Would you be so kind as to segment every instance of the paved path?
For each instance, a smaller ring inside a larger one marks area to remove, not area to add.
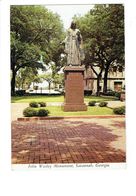
[[[111,108],[117,108],[115,107],[125,106],[125,102],[119,101],[108,101],[108,105],[107,106]]]
[[[46,163],[77,163],[118,162],[125,162],[125,122],[124,124],[125,119],[122,116],[117,118],[102,118],[98,120],[97,118],[87,119],[73,119],[55,120],[51,120],[28,122],[20,122],[16,121],[12,122],[12,164]]]
[[[27,103],[12,103],[11,106],[11,120],[13,121],[18,119],[16,118],[23,117],[23,110],[30,105]]]

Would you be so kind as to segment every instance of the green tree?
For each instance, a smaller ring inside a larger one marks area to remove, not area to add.
[[[101,5],[97,5],[88,13],[85,16],[81,17],[75,17],[77,21],[79,27],[82,33],[84,41],[85,53],[85,62],[86,66],[91,66],[92,70],[93,70],[97,77],[97,95],[99,95],[99,82],[103,72],[104,72],[104,87],[103,91],[106,92],[107,90],[107,78],[109,70],[115,63],[119,66],[124,66],[124,9],[123,5],[119,4],[105,4]],[[96,72],[96,67],[99,67],[99,73]]]
[[[53,80],[53,81],[55,88],[58,83],[61,87],[64,87],[64,74],[62,73],[60,74],[55,74]]]
[[[48,83],[48,89],[50,93],[51,85],[53,82],[53,78],[51,73],[47,73],[49,74],[44,74],[40,76],[43,81],[46,80]]]
[[[51,12],[46,9],[45,6],[11,6],[11,62],[11,71],[12,71],[11,90],[13,95],[15,92],[15,85],[17,72],[22,68],[27,67],[34,67],[38,69],[40,68],[44,70],[44,66],[42,62],[38,62],[41,55],[43,56],[43,61],[48,65],[52,61],[54,61],[54,56],[57,59],[55,63],[59,61],[59,52],[61,52],[61,48],[60,43],[63,38],[63,26],[61,21],[58,15]]]
[[[25,89],[25,90],[29,89],[31,84],[33,83],[34,86],[35,83],[39,83],[42,82],[40,77],[38,76],[38,72],[36,68],[34,67],[35,68],[28,67],[24,67],[26,68],[21,68],[18,72],[16,78],[16,87],[19,89]]]

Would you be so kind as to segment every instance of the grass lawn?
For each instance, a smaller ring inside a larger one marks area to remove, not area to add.
[[[49,107],[44,107],[44,109],[48,109],[50,112],[49,116],[76,116],[80,115],[78,116],[85,115],[112,115],[114,114],[112,109],[105,107],[98,107],[96,106],[92,107],[88,107],[88,110],[87,111],[71,112],[64,112],[61,108],[60,106],[47,106]],[[37,111],[37,108],[36,109]]]
[[[64,102],[64,96],[50,96],[42,95],[44,96],[38,95],[40,96],[36,95],[38,96],[15,96],[11,98],[11,102],[14,103],[28,103],[33,101],[42,102]],[[106,101],[114,100],[118,99],[114,97],[103,96],[99,97],[93,96],[85,96],[84,101],[87,102],[92,101],[94,100],[98,102],[102,101]]]

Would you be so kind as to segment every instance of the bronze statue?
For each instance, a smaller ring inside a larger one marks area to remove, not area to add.
[[[82,64],[83,59],[84,60],[83,43],[82,37],[79,29],[76,28],[76,23],[73,21],[71,24],[70,28],[67,31],[67,35],[65,39],[65,52],[67,55],[67,65],[70,66],[81,66]]]

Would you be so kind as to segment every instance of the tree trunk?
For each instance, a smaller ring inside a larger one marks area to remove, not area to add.
[[[107,93],[107,80],[108,72],[106,71],[105,70],[104,79],[103,92],[103,93]]]
[[[97,73],[93,67],[92,65],[91,67],[93,71],[97,77],[97,89],[96,96],[100,96],[100,82],[102,75],[102,74],[104,67],[102,66],[100,71],[99,74]]]
[[[107,93],[107,81],[109,68],[110,64],[109,63],[106,67],[104,75],[104,82],[103,89],[103,93]]]
[[[11,49],[11,69],[12,73],[11,86],[11,95],[14,96],[15,94],[15,88],[16,78],[17,70],[15,69],[16,61],[16,50],[15,47],[12,51]]]
[[[15,94],[15,83],[16,75],[16,71],[14,70],[12,70],[12,74],[11,85],[11,95],[14,96]]]
[[[97,79],[97,91],[96,96],[100,96],[100,76],[98,76]]]
[[[50,95],[51,84],[49,81],[49,93]]]
[[[21,87],[22,85],[22,91],[23,89],[23,81],[22,83]]]

